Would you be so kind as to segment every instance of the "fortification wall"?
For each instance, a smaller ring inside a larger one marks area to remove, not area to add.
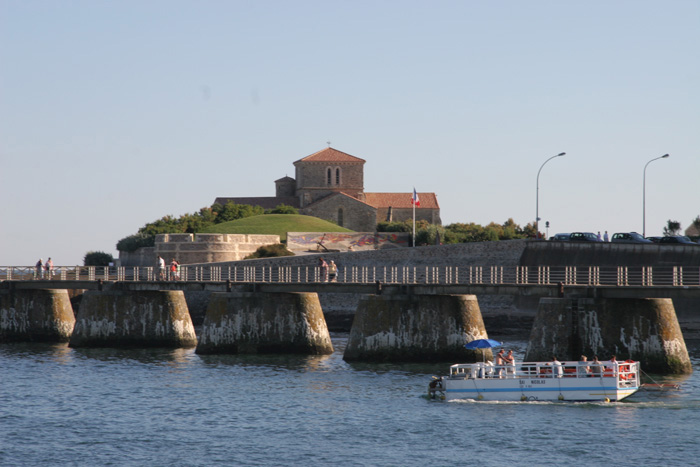
[[[203,263],[216,263],[242,260],[261,246],[280,243],[280,237],[276,235],[213,234],[158,234],[156,238],[155,247],[147,248],[141,248],[132,253],[120,252],[120,262],[122,266],[155,266],[157,256],[161,256],[168,262],[174,258],[182,264]]]
[[[142,247],[133,252],[119,252],[119,265],[127,267],[153,267],[156,259],[155,247]]]
[[[327,250],[339,250],[340,252],[355,251],[363,251],[407,247],[409,243],[409,233],[379,232],[330,232],[326,233],[312,232],[289,232],[287,235],[287,248],[291,251],[296,253],[313,251],[324,252],[326,251],[318,245],[320,241]]]

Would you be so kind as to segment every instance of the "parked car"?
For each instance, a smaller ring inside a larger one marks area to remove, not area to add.
[[[597,235],[591,232],[573,232],[570,236],[570,241],[587,242],[602,242]]]
[[[660,243],[660,242],[663,237],[657,236],[652,236],[650,237],[646,237],[646,239],[651,241],[653,243]]]
[[[654,243],[650,240],[645,238],[640,234],[636,232],[631,232],[627,233],[614,233],[611,239],[611,242],[620,243],[648,243],[646,244]]]
[[[570,233],[558,233],[548,239],[551,241],[569,241],[570,239]]]
[[[690,237],[684,236],[666,236],[661,238],[660,243],[663,244],[673,244],[694,245],[699,245],[688,238]]]

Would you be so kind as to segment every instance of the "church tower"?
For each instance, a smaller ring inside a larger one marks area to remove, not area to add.
[[[333,193],[341,192],[364,202],[364,179],[363,175],[365,160],[355,157],[329,147],[325,149],[294,162],[296,185],[296,195],[299,200],[299,207],[303,208]]]

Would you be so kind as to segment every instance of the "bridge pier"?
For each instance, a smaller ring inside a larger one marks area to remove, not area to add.
[[[290,353],[317,355],[332,354],[333,348],[317,293],[222,292],[211,294],[196,353],[201,354],[218,354]]]
[[[633,359],[639,360],[645,372],[665,374],[684,374],[692,372],[692,367],[684,340],[671,299],[601,299],[541,298],[525,357],[526,361],[548,360],[555,355],[560,359],[577,360],[583,354],[591,358],[595,355],[605,361],[615,354],[617,360]]]
[[[194,329],[182,291],[132,291],[111,290],[107,291],[85,291],[77,315],[75,328],[70,340],[70,347],[164,347],[171,348],[194,347],[197,341]]]
[[[12,289],[0,290],[0,342],[18,342],[22,341],[33,342],[68,342],[73,331],[75,319],[67,289],[47,289],[21,290]]]
[[[489,360],[493,357],[490,349],[478,350],[468,350],[463,346],[469,341],[488,337],[485,328],[476,295],[401,295],[374,295],[363,298],[359,303],[343,358],[347,361],[379,362],[383,361],[398,362],[472,362],[485,358]]]

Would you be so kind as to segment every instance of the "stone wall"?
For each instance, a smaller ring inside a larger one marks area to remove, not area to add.
[[[338,194],[318,201],[302,209],[300,213],[324,219],[355,231],[370,231],[375,229],[377,222],[376,209],[373,207],[347,195]],[[342,209],[342,215],[338,213]]]
[[[122,266],[155,266],[157,256],[162,256],[168,263],[174,258],[182,264],[203,263],[215,263],[242,260],[261,246],[280,243],[279,235],[212,234],[160,234],[156,236],[155,248],[142,248],[133,253],[120,252],[120,262]]]
[[[327,251],[317,245],[320,241],[327,250],[336,250],[341,252],[375,250],[393,248],[408,247],[410,234],[402,232],[330,232],[323,233],[317,232],[287,232],[287,248],[291,251],[296,253],[314,251],[323,252]]]
[[[155,247],[142,247],[133,252],[119,252],[119,265],[127,267],[153,267],[156,259]]]

